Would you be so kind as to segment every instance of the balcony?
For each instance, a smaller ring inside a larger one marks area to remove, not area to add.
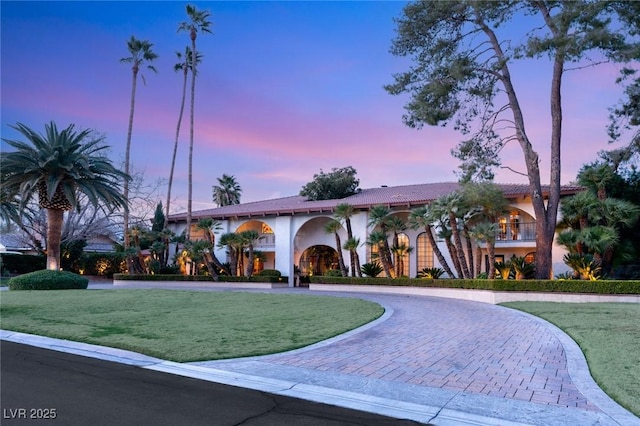
[[[266,234],[260,234],[260,238],[256,244],[254,245],[254,249],[258,250],[267,251],[271,251],[275,250],[275,234],[271,233]]]
[[[535,242],[536,233],[535,232],[536,222],[508,222],[510,223],[501,222],[497,224],[498,226],[498,230],[496,234],[496,244],[514,242]]]

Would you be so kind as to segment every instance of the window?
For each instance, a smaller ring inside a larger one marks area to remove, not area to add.
[[[417,258],[417,271],[420,271],[425,268],[430,268],[434,267],[433,254],[433,250],[430,243],[428,238],[426,232],[424,232],[418,235],[416,244],[417,248],[416,256]]]

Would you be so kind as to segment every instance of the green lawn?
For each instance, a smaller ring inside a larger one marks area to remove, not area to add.
[[[357,299],[299,295],[228,292],[208,292],[128,289],[121,290],[3,291],[0,295],[0,327],[4,329],[131,350],[168,360],[183,362],[241,357],[275,353],[302,347],[332,337],[370,322],[383,314],[383,308],[377,304]]]
[[[545,319],[559,327],[568,334],[578,343],[585,355],[593,378],[608,395],[635,414],[640,416],[640,304],[624,303],[583,303],[579,304],[536,302],[511,302],[502,305],[528,312]]]

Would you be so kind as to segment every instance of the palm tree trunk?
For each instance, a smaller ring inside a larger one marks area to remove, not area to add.
[[[461,269],[463,278],[469,278],[469,271],[466,260],[459,230],[457,227],[457,220],[454,214],[450,212],[449,216],[452,234],[454,245],[455,245],[456,253]]]
[[[353,252],[354,260],[356,268],[356,274],[358,277],[362,277],[362,274],[360,261],[359,256],[357,252],[357,249],[354,249]]]
[[[188,197],[186,227],[186,239],[190,240],[190,231],[192,216],[192,197],[193,175],[193,156],[194,134],[194,116],[195,94],[196,68],[196,37],[194,32],[192,31],[191,37],[192,41],[191,70],[192,72],[190,110],[190,139],[188,165]]]
[[[125,174],[129,176],[130,174],[130,153],[132,133],[135,104],[135,98],[138,70],[136,65],[134,65],[132,75],[132,86],[130,104],[130,110],[128,128],[125,156]],[[123,214],[124,230],[124,249],[126,250],[129,246],[130,241],[128,233],[129,221],[129,214],[128,209],[125,209]],[[123,193],[125,201],[128,205],[129,201],[129,183],[128,179],[124,179],[124,189]]]
[[[345,265],[342,250],[342,246],[340,238],[338,233],[336,232],[334,233],[335,237],[338,257],[338,262],[340,271],[343,277],[345,277],[349,274]]]
[[[64,210],[54,209],[47,209],[47,242],[46,246],[47,260],[47,270],[60,270],[60,248],[63,222]]]
[[[425,229],[427,236],[429,242],[432,248],[432,250],[436,256],[440,264],[450,278],[456,278],[452,271],[448,263],[444,257],[437,243],[433,234],[432,229],[429,225]]]
[[[185,66],[183,83],[181,104],[180,108],[178,121],[176,129],[176,133],[173,152],[168,187],[164,228],[168,228],[168,221],[170,208],[171,194],[174,174],[180,130],[183,116],[186,94],[187,79],[188,71],[188,67]]]
[[[455,245],[453,244],[449,238],[446,238],[445,241],[451,257],[453,263],[457,273],[458,278],[464,278],[463,272],[460,263]]]
[[[254,267],[254,251],[253,244],[249,244],[248,247],[248,263],[246,269],[246,275],[249,279],[252,276]]]
[[[463,226],[464,236],[467,248],[468,266],[470,274],[469,278],[473,278],[478,275],[475,273],[474,250],[473,242],[467,225],[464,222]]]

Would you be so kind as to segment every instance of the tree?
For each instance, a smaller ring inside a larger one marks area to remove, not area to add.
[[[460,231],[462,227],[458,222],[459,218],[463,217],[465,210],[466,212],[463,198],[459,192],[456,191],[449,194],[444,195],[435,200],[432,204],[432,208],[438,216],[444,216],[447,220],[448,229],[450,232],[453,245],[455,251],[450,253],[452,258],[456,258],[459,269],[458,273],[464,278],[472,278],[470,273],[463,246]]]
[[[163,209],[162,202],[158,202],[155,209],[153,221],[151,231],[157,233],[161,232],[165,227],[164,225],[166,220]]]
[[[242,254],[241,250],[237,250],[241,247],[239,243],[238,233],[226,233],[222,234],[218,240],[218,247],[227,247],[227,253],[229,257],[229,261],[230,265],[229,271],[230,275],[234,276],[238,275],[238,265],[240,257]]]
[[[392,264],[390,264],[388,256],[384,256],[385,250],[385,245],[389,246],[388,245],[388,236],[385,232],[378,230],[370,232],[367,244],[374,248],[378,249],[376,255],[380,262],[387,278],[393,278],[394,276],[392,272]],[[371,258],[374,258],[373,254]]]
[[[344,260],[342,252],[342,245],[340,237],[339,232],[342,228],[341,223],[336,220],[331,220],[327,222],[324,228],[325,232],[329,234],[333,234],[335,237],[336,245],[336,249],[338,256],[338,262],[340,271],[343,277],[348,276],[347,269],[345,266]]]
[[[373,239],[380,244],[374,245],[380,249],[379,253],[383,268],[386,264],[392,272],[387,276],[392,278],[396,277],[393,270],[393,264],[390,246],[388,240],[388,230],[387,221],[390,213],[390,209],[383,205],[376,205],[371,207],[368,213],[369,217],[368,225],[375,231],[372,232],[379,232],[385,235],[385,239],[380,239],[378,235]],[[384,272],[387,272],[386,267]]]
[[[191,56],[191,71],[192,75],[191,86],[190,111],[190,138],[188,168],[188,198],[186,228],[186,239],[189,240],[192,215],[193,158],[194,132],[195,85],[197,73],[197,54]],[[196,41],[198,32],[205,33],[211,33],[210,27],[212,22],[208,21],[211,13],[207,10],[199,11],[195,6],[188,4],[185,9],[189,20],[179,23],[178,32],[183,31],[188,32],[191,43],[191,52],[197,52],[196,45]]]
[[[360,261],[359,256],[357,250],[360,246],[360,238],[352,237],[347,239],[343,245],[343,248],[351,253],[352,257],[352,276],[362,277],[362,271],[360,265]],[[355,268],[355,273],[353,272],[353,268]]]
[[[319,174],[314,174],[313,181],[306,184],[300,191],[300,195],[306,197],[310,201],[334,199],[341,199],[355,194],[360,191],[359,187],[359,181],[355,176],[358,172],[351,166],[341,168],[333,168],[330,173],[325,173],[321,170]]]
[[[208,219],[201,219],[196,226],[199,229],[204,231],[205,235],[205,239],[209,244],[208,249],[204,254],[204,258],[206,261],[206,265],[211,276],[217,280],[219,273],[218,271],[229,273],[226,267],[220,262],[215,254],[215,234],[223,228],[219,221],[210,218]]]
[[[409,92],[411,98],[406,107],[405,124],[418,128],[424,125],[445,125],[452,121],[456,129],[471,137],[459,144],[455,152],[464,162],[472,173],[478,172],[483,178],[483,163],[490,168],[500,163],[498,153],[507,142],[516,141],[523,152],[533,207],[536,217],[536,273],[538,278],[550,278],[552,267],[552,249],[560,197],[562,119],[561,85],[569,64],[575,64],[575,69],[591,64],[589,54],[594,53],[613,61],[627,61],[639,58],[636,25],[630,28],[623,23],[633,21],[625,2],[601,2],[597,1],[567,2],[544,1],[514,2],[438,1],[414,2],[406,6],[402,17],[398,19],[397,36],[390,51],[397,56],[411,56],[416,64],[407,71],[394,76],[396,82],[385,87],[388,92],[395,95]],[[512,66],[518,59],[550,57],[551,68],[550,95],[551,128],[549,167],[549,195],[544,200],[539,166],[540,158],[526,129],[525,118],[512,78]],[[530,32],[501,41],[502,28],[517,18],[521,29],[531,22]],[[611,18],[617,14],[623,22]],[[476,123],[479,130],[471,132]]]
[[[243,246],[247,248],[247,258],[246,277],[251,277],[253,273],[254,265],[254,258],[255,254],[254,247],[257,242],[262,238],[258,232],[254,230],[247,230],[241,232],[239,236],[242,242]]]
[[[341,203],[336,206],[334,212],[334,217],[341,222],[344,222],[347,232],[347,241],[354,240],[351,222],[351,218],[355,213],[353,206],[347,203]],[[353,249],[349,249],[350,256],[351,276],[361,276],[360,267],[355,265],[360,263],[356,262],[358,245],[348,244]]]
[[[21,205],[25,205],[37,193],[40,208],[47,210],[47,269],[58,270],[60,266],[60,248],[64,213],[78,206],[79,194],[85,194],[87,202],[108,210],[117,208],[128,209],[127,201],[120,191],[122,181],[128,181],[129,176],[114,167],[104,153],[108,146],[103,144],[103,138],[92,138],[93,134],[92,130],[75,131],[73,123],[60,132],[54,122],[45,125],[45,134],[40,134],[21,123],[11,127],[16,130],[25,138],[26,142],[4,139],[15,151],[1,153],[2,177],[3,192],[21,194]]]
[[[213,200],[219,207],[224,206],[240,204],[240,201],[242,190],[241,186],[237,182],[235,177],[231,175],[223,174],[221,178],[217,178],[219,184],[213,186]]]
[[[171,195],[178,145],[186,95],[187,78],[188,74],[190,69],[191,71],[192,51],[188,45],[185,49],[184,59],[182,53],[176,52],[179,62],[174,65],[174,72],[183,71],[183,76],[182,93],[175,138],[167,192],[166,210],[164,227],[168,227],[168,218],[170,210]],[[201,59],[201,55],[196,53],[195,63],[200,63]]]
[[[435,239],[434,234],[433,225],[436,221],[436,217],[433,217],[431,208],[427,205],[422,207],[416,208],[410,212],[409,217],[408,226],[412,229],[424,228],[428,240],[433,252],[436,256],[440,264],[451,279],[455,276],[442,253]]]
[[[141,66],[154,60],[159,56],[151,50],[153,44],[146,40],[138,40],[132,35],[127,42],[127,47],[131,56],[120,59],[121,63],[132,63],[132,85],[130,101],[130,107],[126,146],[125,157],[125,174],[130,175],[130,153],[133,122],[135,107],[135,100],[137,81],[137,77]],[[129,224],[129,214],[125,209],[124,216],[124,244],[125,250],[129,245],[129,235],[127,231]],[[129,180],[124,180],[124,198],[127,204],[129,201]],[[156,69],[152,65],[148,64],[145,66],[156,73]],[[144,84],[145,82],[144,75],[142,77]]]

